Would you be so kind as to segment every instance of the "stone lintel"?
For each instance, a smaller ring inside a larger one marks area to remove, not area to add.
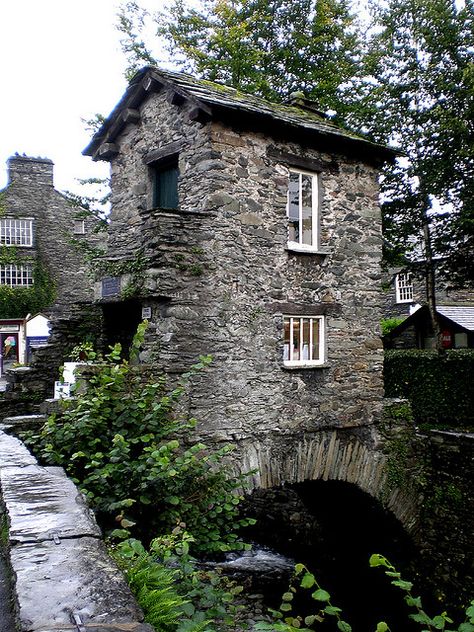
[[[179,141],[170,143],[162,147],[151,150],[144,155],[143,162],[148,165],[169,158],[178,154],[182,150],[183,143]]]
[[[283,302],[277,302],[266,305],[266,310],[271,313],[279,313],[296,316],[304,316],[335,315],[341,312],[343,307],[338,303],[321,303],[311,304]]]
[[[271,144],[267,150],[267,155],[272,158],[291,167],[295,167],[316,172],[330,172],[335,173],[339,172],[339,164],[335,161],[326,161],[294,154],[280,150]]]

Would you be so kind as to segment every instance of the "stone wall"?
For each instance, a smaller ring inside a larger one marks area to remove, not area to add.
[[[82,496],[60,467],[40,467],[20,441],[0,431],[0,500],[7,522],[3,527],[7,540],[7,554],[11,571],[16,630],[20,632],[48,632],[53,629],[63,631],[119,632],[125,630],[132,632],[152,632],[151,626],[143,623],[143,614],[134,599],[120,571],[108,556],[98,527]]]
[[[128,125],[116,141],[120,152],[112,161],[112,210],[108,253],[112,261],[129,258],[140,248],[144,248],[148,262],[139,291],[142,306],[152,308],[144,360],[152,360],[171,373],[185,369],[203,353],[213,355],[212,367],[196,380],[190,399],[190,411],[202,421],[201,432],[218,439],[245,438],[260,430],[313,431],[317,428],[366,425],[378,418],[382,394],[382,345],[378,334],[381,300],[379,261],[381,252],[380,213],[377,197],[377,169],[366,161],[339,153],[336,140],[332,152],[234,125],[232,129],[217,121],[204,124],[188,119],[190,104],[172,105],[165,90],[142,103],[140,125]],[[321,164],[322,241],[319,255],[297,253],[287,250],[286,194],[288,185],[288,166],[275,157],[284,152]],[[291,370],[283,367],[283,314],[326,316],[327,360],[325,367]],[[179,211],[151,209],[151,178],[144,160],[152,151],[179,148]]]
[[[49,311],[63,315],[70,312],[73,304],[77,302],[91,300],[92,294],[92,283],[86,272],[86,267],[82,257],[70,242],[72,237],[81,240],[90,239],[91,223],[85,222],[88,230],[84,235],[73,235],[74,223],[77,212],[62,194],[54,188],[53,177],[53,162],[49,159],[15,155],[8,159],[8,184],[2,193],[2,206],[7,217],[34,219],[33,236],[33,247],[16,247],[18,257],[38,258],[47,270],[57,287],[57,300]],[[25,317],[26,313],[18,316]]]

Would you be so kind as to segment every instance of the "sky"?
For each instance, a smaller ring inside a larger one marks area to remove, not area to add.
[[[81,191],[76,178],[103,177],[108,174],[108,163],[96,163],[80,154],[92,137],[80,119],[93,118],[95,113],[108,114],[121,97],[126,87],[124,76],[126,61],[120,50],[120,35],[114,28],[120,0],[0,0],[0,91],[0,190],[7,184],[6,161],[14,153],[51,158],[55,164],[55,187],[60,190]]]

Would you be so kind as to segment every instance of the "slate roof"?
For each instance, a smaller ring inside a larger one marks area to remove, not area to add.
[[[399,152],[389,147],[372,142],[363,137],[336,125],[315,110],[311,110],[293,105],[273,103],[233,88],[205,80],[198,79],[186,74],[171,72],[149,66],[139,71],[132,80],[123,97],[98,131],[93,137],[83,154],[94,156],[102,143],[113,142],[122,127],[118,123],[123,112],[128,108],[138,108],[141,102],[149,95],[144,86],[147,78],[152,78],[166,87],[171,87],[180,97],[191,101],[211,118],[225,119],[225,116],[237,116],[242,120],[249,117],[272,124],[276,127],[296,130],[341,142],[368,155],[378,156],[382,160],[392,160]]]
[[[437,312],[465,329],[469,331],[474,331],[474,306],[443,306],[437,305]]]

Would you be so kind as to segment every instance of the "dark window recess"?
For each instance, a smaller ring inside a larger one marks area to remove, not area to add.
[[[174,209],[178,209],[178,177],[179,173],[177,160],[171,162],[156,164],[151,166],[153,193],[152,202],[153,208]]]

